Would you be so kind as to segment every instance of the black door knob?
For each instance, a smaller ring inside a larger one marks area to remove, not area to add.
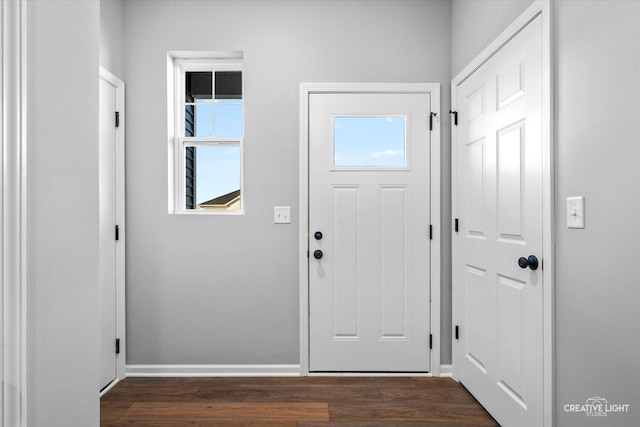
[[[315,250],[313,254],[314,258],[319,260],[320,259],[323,257],[323,252],[320,250]]]
[[[532,270],[536,270],[537,269],[539,264],[538,261],[537,257],[535,255],[531,255],[527,258],[521,256],[518,260],[518,265],[522,268],[524,269],[528,267]]]
[[[314,234],[314,238],[317,240],[321,240],[323,236],[322,232],[318,231],[317,230]]]

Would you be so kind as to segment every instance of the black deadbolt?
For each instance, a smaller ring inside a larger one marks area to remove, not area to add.
[[[322,232],[318,231],[317,230],[314,234],[314,238],[317,240],[321,240],[323,236]]]

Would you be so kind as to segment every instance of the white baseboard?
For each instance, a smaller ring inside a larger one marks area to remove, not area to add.
[[[452,365],[441,365],[440,370],[440,377],[452,377]]]
[[[227,377],[232,376],[236,377],[279,376],[300,376],[300,364],[294,364],[254,365],[221,365],[204,364],[200,365],[196,364],[179,364],[174,365],[126,365],[126,377]]]
[[[432,377],[432,373],[426,373],[418,372],[414,373],[408,372],[309,372],[308,376],[313,377],[334,377],[338,376],[345,377]]]
[[[118,384],[120,380],[119,378],[115,378],[110,384],[102,390],[100,392],[99,397],[101,397],[104,395]]]
[[[126,377],[228,377],[232,376],[239,377],[255,377],[262,376],[267,377],[300,376],[300,365],[296,364],[250,365],[178,364],[172,365],[126,365]],[[452,365],[440,365],[440,377],[452,377]],[[431,373],[423,374],[413,374],[407,373],[406,376],[431,376]],[[340,373],[325,374],[326,375],[345,375],[354,376],[353,373],[340,374]],[[385,374],[360,374],[363,376],[384,376]],[[404,374],[390,373],[385,376],[401,376]],[[320,376],[324,374],[312,373],[311,376]]]

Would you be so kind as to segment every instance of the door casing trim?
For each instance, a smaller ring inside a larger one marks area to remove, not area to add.
[[[542,272],[544,288],[543,295],[543,424],[546,427],[554,425],[554,365],[555,339],[554,335],[555,313],[555,252],[554,248],[555,236],[555,182],[554,177],[555,167],[554,116],[553,33],[553,17],[551,0],[537,0],[455,77],[451,83],[451,94],[452,110],[456,111],[457,87],[461,84],[533,20],[538,16],[542,17],[542,93],[543,199],[543,254],[544,268]],[[458,256],[458,247],[457,236],[452,227],[452,338],[458,321],[458,285],[456,263]],[[452,217],[457,217],[456,188],[457,159],[456,150],[452,149]],[[453,378],[458,380],[458,342],[452,339],[452,358]],[[451,127],[452,147],[457,139],[456,127],[452,122]]]
[[[2,297],[0,304],[0,389],[0,426],[27,427],[28,406],[32,404],[27,375],[29,340],[28,310],[27,261],[27,83],[27,0],[0,1],[0,73],[3,77],[0,81],[0,195],[0,262],[2,269],[0,276],[0,293]]]
[[[300,322],[300,375],[309,376],[309,270],[308,261],[309,239],[309,100],[310,94],[388,93],[392,94],[413,93],[430,93],[431,112],[435,113],[431,135],[430,164],[430,212],[433,229],[433,237],[431,241],[430,278],[431,309],[430,314],[430,332],[433,336],[433,347],[431,351],[431,376],[440,376],[440,351],[441,347],[440,320],[441,270],[441,217],[440,213],[441,197],[441,169],[440,165],[441,155],[441,140],[440,83],[301,83],[300,88],[300,152],[299,199],[299,219]]]

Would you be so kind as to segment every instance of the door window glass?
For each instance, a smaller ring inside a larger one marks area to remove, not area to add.
[[[406,116],[334,116],[334,154],[333,163],[334,167],[406,167]]]

